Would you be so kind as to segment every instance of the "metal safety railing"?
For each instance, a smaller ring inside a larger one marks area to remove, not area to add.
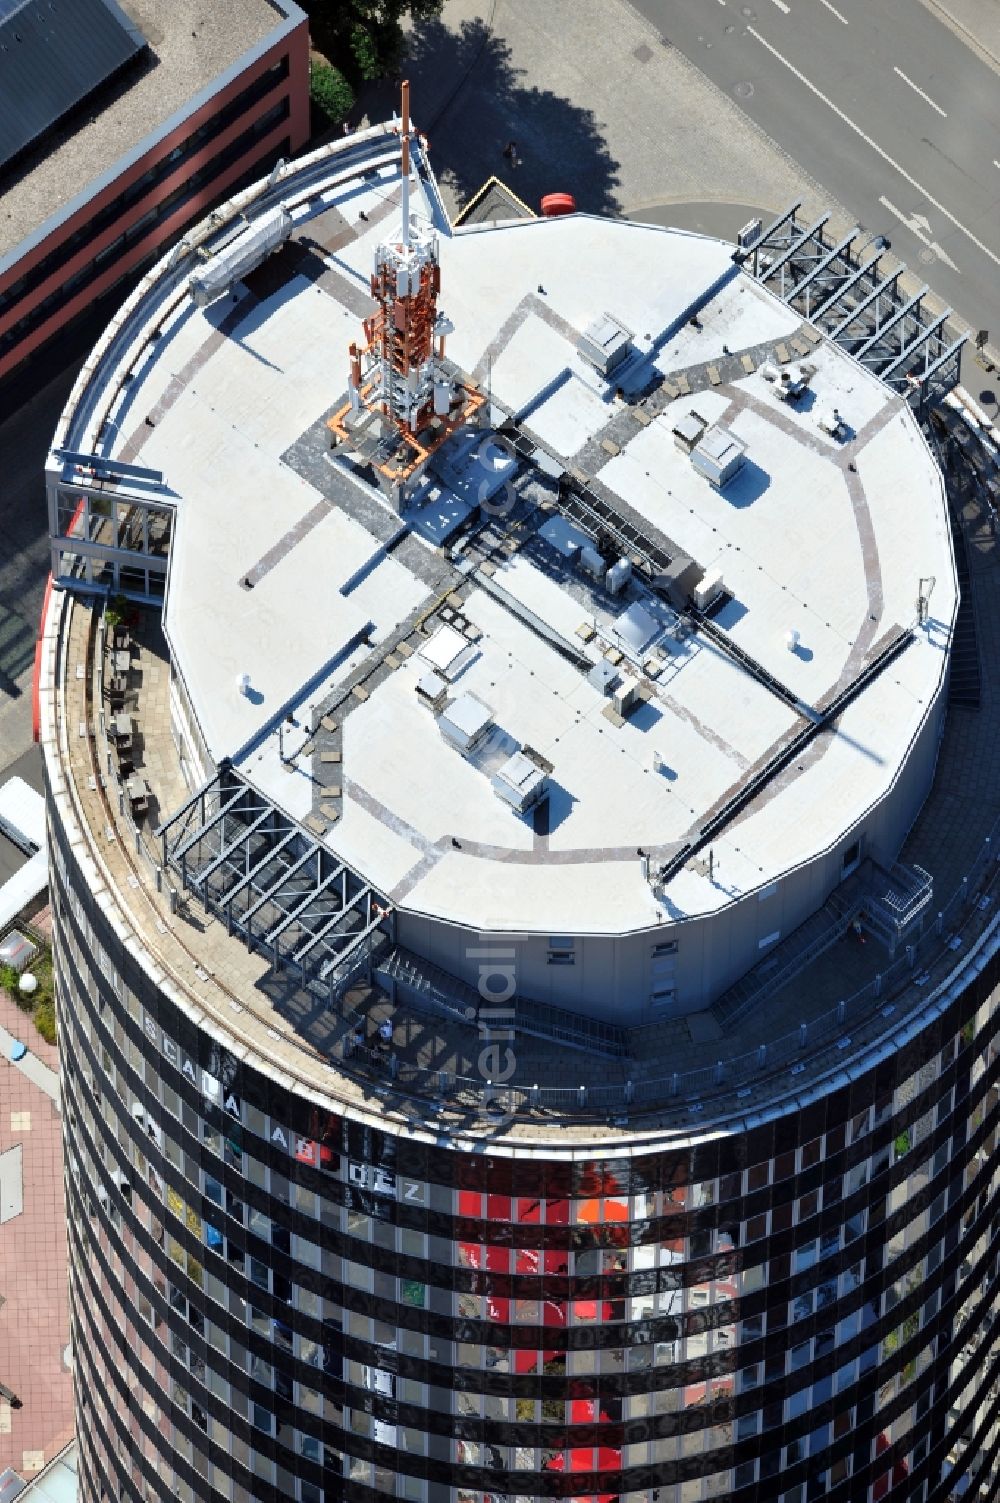
[[[582,1119],[624,1119],[637,1111],[691,1117],[728,1096],[736,1107],[749,1110],[770,1084],[801,1075],[812,1067],[844,1067],[852,1052],[864,1048],[867,1032],[883,1031],[889,1022],[897,1024],[932,996],[931,971],[942,961],[952,964],[993,914],[998,896],[997,864],[1000,853],[1000,822],[998,818],[951,897],[936,913],[923,934],[861,987],[829,1009],[751,1049],[693,1069],[628,1074],[629,1060],[622,1057],[614,1066],[625,1078],[555,1087],[540,1081],[524,1082],[520,1071],[504,1085],[451,1070],[424,1067],[406,1060],[393,1047],[371,1048],[347,1041],[337,1052],[338,1061],[349,1075],[362,1070],[366,1082],[401,1095],[427,1099],[450,1111],[508,1117],[528,1112]],[[510,1050],[517,1061],[518,1016],[515,1005]]]
[[[521,1074],[499,1087],[481,1077],[409,1062],[392,1048],[369,1048],[346,1037],[333,1051],[338,1066],[365,1086],[431,1102],[450,1111],[498,1116],[532,1112],[581,1119],[604,1119],[651,1111],[695,1115],[727,1096],[749,1108],[771,1081],[801,1074],[826,1058],[840,1065],[865,1044],[864,1032],[901,1021],[932,994],[931,971],[943,960],[954,961],[994,913],[1000,894],[996,868],[1000,857],[1000,821],[998,817],[949,899],[936,910],[921,934],[866,983],[834,1006],[749,1050],[695,1068],[629,1071],[645,1032],[604,1026],[594,1038],[571,1014],[533,1002],[512,1003],[512,1055],[517,1059],[517,1036],[536,1037],[587,1050],[595,1059],[604,1053],[617,1078],[565,1087],[521,1079]],[[141,859],[151,886],[168,891],[176,861],[164,861],[163,839],[133,819],[124,780],[120,777],[104,711],[105,633],[103,617],[96,633],[92,669],[96,760],[128,846]],[[460,982],[435,968],[427,988],[428,964],[415,958],[408,968],[403,951],[386,948],[380,916],[372,909],[371,943],[383,952],[367,957],[377,974],[383,969],[408,991],[428,993],[424,1000],[440,1000],[440,1009],[470,1028]],[[175,825],[179,810],[166,823]],[[768,992],[777,988],[773,977]]]

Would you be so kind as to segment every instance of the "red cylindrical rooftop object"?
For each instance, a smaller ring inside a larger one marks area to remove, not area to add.
[[[570,193],[557,192],[548,194],[542,197],[540,207],[543,216],[552,217],[575,212],[576,206],[575,199]]]

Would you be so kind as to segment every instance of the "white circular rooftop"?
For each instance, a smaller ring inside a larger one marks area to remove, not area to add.
[[[165,619],[174,668],[210,759],[230,758],[275,804],[324,830],[323,841],[404,915],[481,932],[622,936],[709,916],[811,871],[793,910],[820,903],[857,846],[891,861],[929,785],[957,594],[942,479],[906,404],[732,264],[730,246],[690,234],[578,216],[440,233],[441,307],[454,324],[447,355],[489,394],[483,433],[457,433],[439,452],[403,514],[329,445],[324,419],[344,400],[348,343],[359,336],[374,246],[393,230],[390,170],[346,196],[334,250],[277,284],[203,310],[181,301],[127,394],[130,413],[157,412],[128,455],[159,469],[178,498]],[[335,189],[296,216],[296,230],[322,245],[337,206]],[[625,358],[606,375],[598,365],[617,340]],[[601,538],[586,508],[596,506],[611,528]],[[929,591],[926,623],[918,624],[918,594]]]

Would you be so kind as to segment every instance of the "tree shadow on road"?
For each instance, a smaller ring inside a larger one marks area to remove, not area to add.
[[[0,711],[23,692],[18,683],[33,664],[40,615],[50,560],[45,485],[45,465],[48,448],[83,355],[74,347],[72,337],[60,334],[47,355],[13,373],[0,387],[0,453],[3,457],[3,482],[0,486]],[[68,350],[72,361],[66,364]]]
[[[475,19],[451,31],[439,19],[423,23],[410,34],[403,70],[411,82],[413,121],[431,142],[431,161],[439,180],[463,205],[492,174],[504,181],[537,214],[541,195],[555,190],[572,193],[580,210],[613,217],[622,212],[614,191],[619,183],[618,162],[610,155],[594,112],[558,94],[525,82],[525,70],[514,65],[507,41],[492,34],[482,19]],[[398,104],[398,80],[384,81],[366,92],[360,103],[372,120],[386,118]],[[514,168],[502,153],[506,143],[516,140],[519,165]]]

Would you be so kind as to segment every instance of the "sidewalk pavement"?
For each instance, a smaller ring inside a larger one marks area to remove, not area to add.
[[[20,1409],[0,1400],[0,1471],[9,1466],[26,1478],[34,1474],[73,1437],[72,1379],[68,1363],[69,1323],[66,1238],[60,1113],[51,1095],[58,1092],[58,1050],[42,1041],[31,1022],[4,993],[0,995],[0,1155],[21,1146],[21,1210],[0,1226],[0,1381],[21,1399]],[[17,1067],[8,1058],[11,1037],[24,1041],[31,1051]]]
[[[1000,72],[1000,0],[923,0],[924,4],[955,31],[996,69]]]

